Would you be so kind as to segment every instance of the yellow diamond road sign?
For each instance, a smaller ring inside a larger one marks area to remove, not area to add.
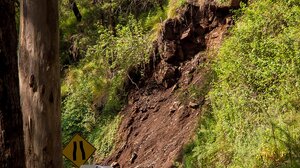
[[[63,151],[63,155],[71,161],[78,167],[79,167],[85,163],[91,156],[95,151],[97,149],[93,146],[79,135],[80,134],[76,134],[66,146]]]

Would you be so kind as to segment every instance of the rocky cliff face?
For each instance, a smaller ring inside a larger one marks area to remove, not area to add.
[[[146,72],[146,78],[136,78],[135,81],[138,86],[132,88],[128,97],[129,103],[121,112],[123,116],[123,120],[118,132],[118,143],[116,148],[112,155],[101,162],[108,165],[116,161],[122,167],[155,167],[162,168],[172,167],[176,159],[178,159],[184,145],[190,141],[193,136],[201,110],[201,106],[206,103],[204,97],[207,92],[205,88],[210,81],[207,77],[210,72],[208,67],[202,66],[209,61],[208,54],[206,51],[218,48],[224,36],[233,23],[233,21],[230,9],[238,6],[219,6],[212,0],[207,0],[203,2],[197,1],[188,1],[188,4],[180,10],[176,18],[166,20],[163,24],[158,40],[154,43],[155,51],[152,56]],[[203,93],[196,99],[191,99],[183,96],[190,87],[196,85],[203,89]]]
[[[157,40],[158,46],[158,53],[160,62],[158,64],[154,73],[155,79],[157,83],[162,85],[167,88],[175,84],[181,75],[181,73],[178,69],[181,64],[195,57],[196,54],[209,48],[214,48],[218,46],[225,31],[233,24],[233,20],[229,12],[229,6],[219,7],[212,3],[208,3],[203,6],[197,6],[193,3],[186,6],[181,10],[182,14],[178,17],[173,19],[169,19],[165,21],[162,27],[161,34]]]

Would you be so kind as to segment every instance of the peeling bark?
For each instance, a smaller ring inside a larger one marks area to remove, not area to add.
[[[61,129],[60,120],[61,116],[60,111],[60,102],[59,49],[58,40],[59,42],[58,31],[58,0],[22,0],[21,5],[20,40],[19,67],[21,105],[23,113],[25,142],[26,166],[32,168],[58,168],[62,167],[62,160]]]

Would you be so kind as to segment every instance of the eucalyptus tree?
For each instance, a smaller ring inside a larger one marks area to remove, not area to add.
[[[61,140],[60,87],[59,49],[58,12],[58,0],[21,0],[21,6],[20,36],[19,63],[20,91],[21,99],[21,105],[23,113],[25,143],[26,165],[29,168],[58,168],[62,167],[62,149]]]

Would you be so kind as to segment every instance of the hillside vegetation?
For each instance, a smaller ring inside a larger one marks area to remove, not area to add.
[[[207,96],[210,105],[202,109],[203,115],[200,120],[200,124],[194,142],[185,148],[184,167],[300,167],[300,161],[300,86],[300,16],[300,0],[260,0],[254,2],[249,6],[237,11],[238,18],[236,24],[223,44],[213,66],[212,70],[216,72],[216,77],[212,85],[212,89]]]
[[[189,168],[200,167],[300,167],[300,161],[300,58],[300,0],[255,0],[235,11],[235,25],[231,28],[216,57],[209,56],[209,63],[202,65],[210,69],[209,82],[205,83],[205,92],[196,87],[184,90],[185,94],[198,95],[194,99],[201,97],[211,88],[206,97],[205,103],[201,110],[202,114],[199,121],[199,127],[195,134],[194,141],[185,147],[182,158],[176,165]],[[61,53],[62,72],[63,76],[62,85],[62,116],[63,140],[64,146],[74,134],[78,132],[88,139],[97,149],[92,161],[97,162],[110,155],[114,150],[118,136],[116,134],[122,119],[119,112],[127,102],[128,87],[139,89],[136,83],[146,74],[140,73],[136,76],[136,72],[142,72],[149,60],[149,56],[153,51],[153,41],[157,39],[162,22],[168,18],[176,18],[177,9],[185,4],[185,0],[149,0],[141,1],[119,0],[87,1],[89,0],[75,1],[83,18],[79,23],[70,8],[70,0],[62,0],[60,5]],[[230,4],[229,0],[218,0],[219,4]],[[71,167],[70,163],[66,162],[64,167]]]
[[[126,101],[127,92],[125,88],[131,85],[135,86],[130,73],[137,71],[142,71],[143,67],[148,61],[149,55],[152,51],[152,43],[155,39],[161,22],[169,16],[175,15],[175,10],[185,1],[164,1],[158,0],[136,1],[107,0],[101,1],[76,1],[78,8],[82,16],[82,20],[78,22],[72,11],[70,1],[66,0],[62,0],[60,6],[61,52],[62,74],[63,74],[62,87],[62,115],[63,143],[65,146],[75,133],[80,133],[90,141],[97,149],[93,160],[97,161],[109,155],[113,150],[117,136],[115,135],[121,121],[121,117],[118,113]],[[70,167],[71,163],[66,160],[65,167]],[[135,67],[141,67],[136,71]]]

